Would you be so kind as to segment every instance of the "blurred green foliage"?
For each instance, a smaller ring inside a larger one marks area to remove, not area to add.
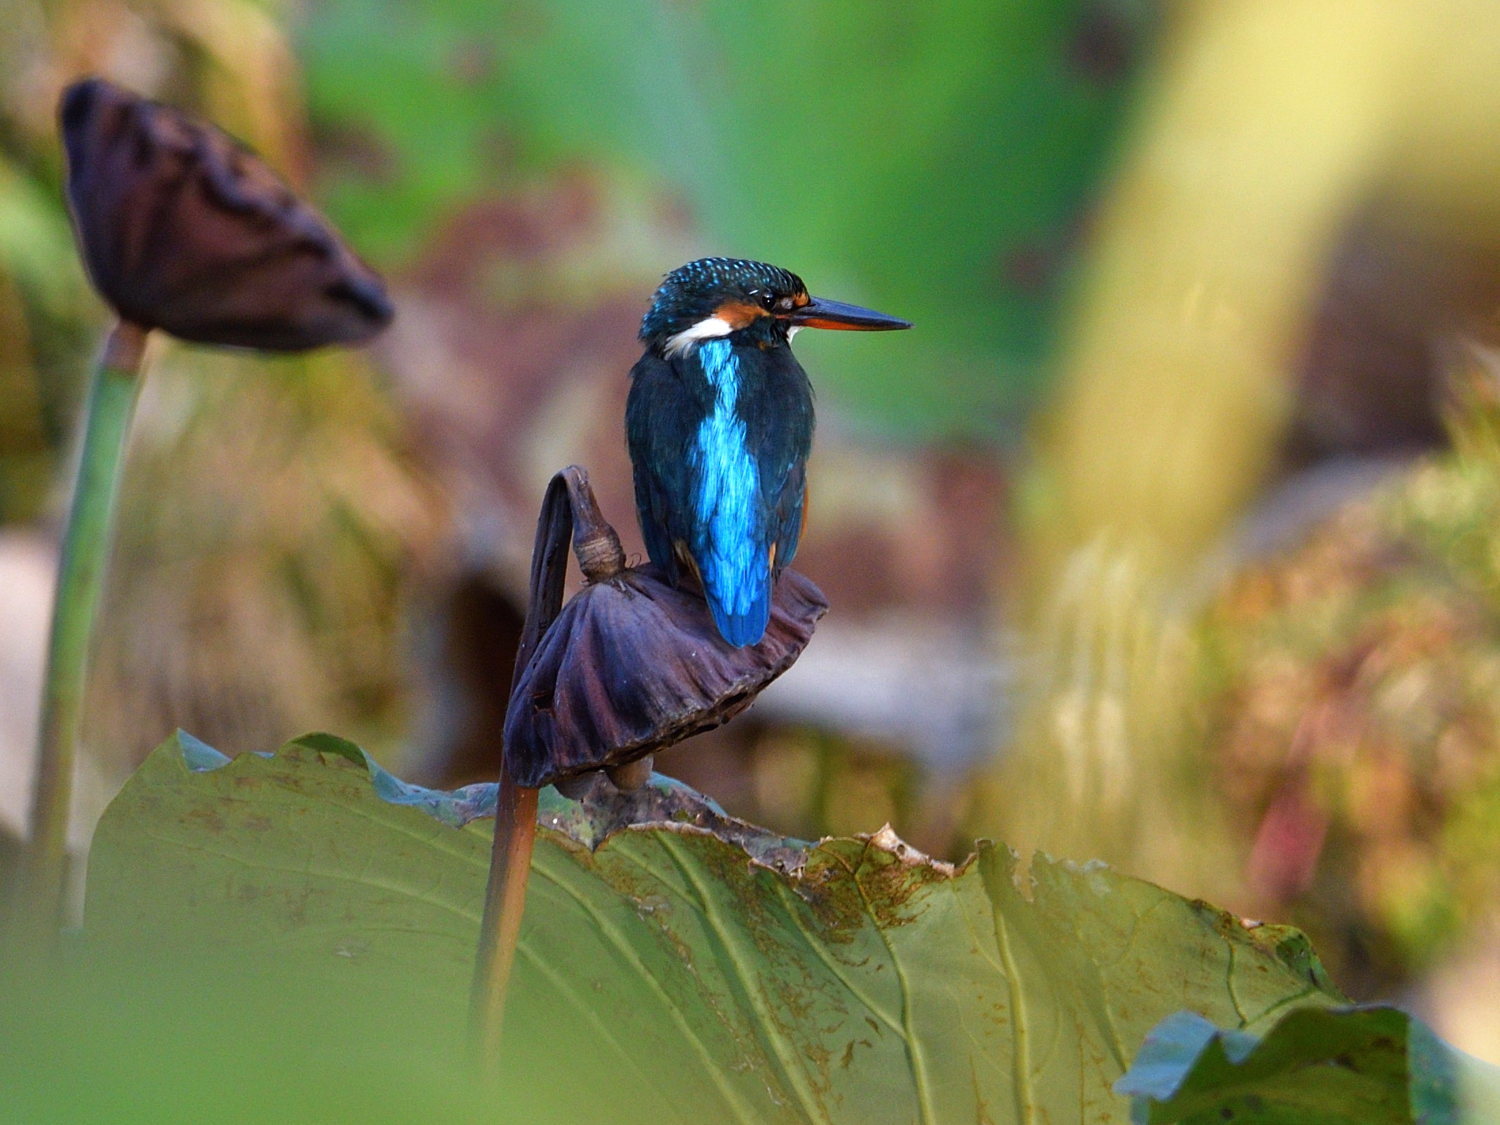
[[[416,255],[437,226],[466,203],[564,165],[588,165],[688,213],[703,252],[769,259],[804,274],[815,293],[875,304],[919,323],[910,340],[882,340],[880,354],[849,345],[816,356],[818,375],[893,428],[910,432],[940,426],[986,433],[1037,391],[1084,216],[1126,104],[1127,78],[1140,51],[1147,5],[1123,0],[1057,0],[1000,6],[976,0],[934,6],[708,2],[700,4],[582,0],[496,5],[469,0],[415,6],[386,0],[345,0],[315,7],[300,33],[312,113],[335,160],[326,193],[330,208],[357,243],[386,258]],[[658,248],[639,247],[647,277],[680,264]]]
[[[54,451],[70,424],[77,376],[68,370],[83,345],[93,304],[49,167],[33,167],[9,158],[0,146],[0,520],[34,514],[43,503],[53,479]]]
[[[0,1083],[5,1091],[0,1118],[7,1125],[64,1125],[107,1121],[122,1125],[263,1125],[268,1122],[316,1122],[320,1125],[404,1125],[416,1122],[533,1122],[550,1120],[548,1091],[531,1086],[510,1090],[502,1100],[466,1080],[464,1052],[451,1023],[416,1005],[382,1003],[386,995],[342,996],[337,1005],[318,1003],[318,994],[272,987],[256,974],[214,971],[181,954],[139,959],[129,969],[103,959],[71,958],[66,970],[37,981],[0,980]],[[586,1073],[577,1077],[585,1087],[603,1084]]]

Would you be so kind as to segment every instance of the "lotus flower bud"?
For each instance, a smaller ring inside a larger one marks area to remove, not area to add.
[[[81,252],[95,286],[123,320],[199,343],[296,352],[326,345],[364,343],[388,324],[394,314],[380,277],[357,258],[319,214],[301,200],[255,155],[214,126],[177,109],[151,102],[96,77],[70,85],[61,100],[60,121],[68,162],[67,195]]]

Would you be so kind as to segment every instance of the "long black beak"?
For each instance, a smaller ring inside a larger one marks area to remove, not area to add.
[[[789,323],[796,326],[843,330],[874,331],[908,329],[912,327],[911,322],[859,306],[813,297],[807,304],[793,310],[784,317]]]

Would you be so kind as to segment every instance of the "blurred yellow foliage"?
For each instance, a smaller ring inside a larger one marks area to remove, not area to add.
[[[1340,236],[1372,210],[1390,229],[1440,231],[1491,248],[1500,240],[1500,7],[1476,0],[1216,0],[1182,5],[1093,233],[1091,265],[1064,349],[1063,385],[1036,433],[1035,463],[1022,494],[1027,584],[1020,597],[1027,685],[1016,743],[982,785],[973,826],[1023,846],[1040,845],[1059,854],[1102,857],[1187,888],[1204,885],[1222,857],[1203,808],[1191,799],[1196,758],[1188,752],[1190,657],[1184,615],[1202,590],[1204,562],[1272,468],[1290,410],[1294,369]]]

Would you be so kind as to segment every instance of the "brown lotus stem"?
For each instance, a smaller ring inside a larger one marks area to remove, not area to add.
[[[536,829],[538,790],[517,785],[502,763],[497,801],[495,832],[490,875],[472,990],[470,1015],[471,1043],[475,1064],[482,1075],[494,1075],[499,1061],[506,996],[518,941]]]
[[[493,1078],[498,1071],[506,995],[518,941],[535,836],[538,789],[517,785],[502,755],[492,855],[470,998],[470,1043],[474,1065],[480,1077]],[[561,611],[567,563],[567,546],[574,524],[571,494],[579,487],[587,490],[587,473],[575,467],[554,476],[544,497],[533,550],[528,611],[511,681],[512,692],[542,637]]]
[[[607,776],[616,789],[623,792],[630,792],[641,788],[649,778],[654,768],[653,756],[647,755],[643,757],[621,765],[606,767]]]

